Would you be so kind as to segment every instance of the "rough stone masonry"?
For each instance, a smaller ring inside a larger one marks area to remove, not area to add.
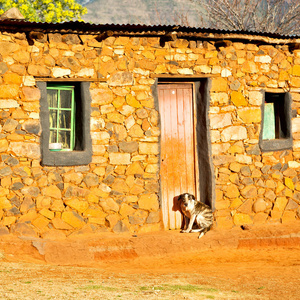
[[[161,45],[159,37],[114,35],[97,42],[95,34],[79,34],[59,32],[45,33],[40,38],[30,39],[26,33],[13,28],[0,33],[0,159],[0,235],[9,233],[44,237],[63,237],[71,234],[107,231],[120,232],[146,232],[160,230],[162,221],[159,195],[159,139],[160,135],[159,116],[151,89],[157,77],[165,75],[181,77],[198,76],[211,78],[209,118],[215,181],[215,225],[220,228],[268,222],[296,222],[300,217],[300,184],[298,179],[300,175],[300,50],[292,50],[283,43],[261,43],[241,38],[219,47],[214,39],[177,39],[168,41]],[[40,142],[41,135],[40,114],[40,91],[35,83],[42,78],[89,80],[91,97],[91,134],[93,155],[91,163],[85,166],[51,167],[41,165]],[[259,136],[261,128],[261,107],[263,99],[261,89],[273,92],[289,91],[292,96],[293,117],[292,122],[293,146],[290,150],[261,152],[259,145]]]

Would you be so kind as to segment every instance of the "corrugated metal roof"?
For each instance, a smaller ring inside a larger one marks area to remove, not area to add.
[[[173,31],[193,34],[194,33],[208,33],[207,37],[209,38],[209,33],[216,34],[233,34],[263,36],[280,39],[299,39],[300,36],[292,35],[282,35],[274,33],[232,30],[224,30],[200,27],[191,27],[176,25],[155,25],[133,24],[97,24],[84,22],[74,21],[58,23],[28,22],[30,21],[20,20],[5,19],[0,21],[0,30],[23,31],[40,30],[44,32],[59,32],[66,33],[95,34],[110,30],[111,31],[130,32],[132,33],[137,32],[141,33],[154,32],[158,33],[164,31],[171,32]]]

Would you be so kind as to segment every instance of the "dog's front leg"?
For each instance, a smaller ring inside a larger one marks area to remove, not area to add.
[[[184,216],[184,223],[183,230],[186,230],[188,226],[189,222],[190,219],[186,216]]]
[[[186,229],[182,230],[181,232],[185,233],[189,233],[192,229],[196,216],[197,215],[192,215],[190,219],[189,218],[189,223]]]
[[[186,231],[188,227],[189,219],[188,217],[184,215],[183,218],[184,216],[184,225],[182,230],[181,231],[182,233],[186,232],[188,231]]]

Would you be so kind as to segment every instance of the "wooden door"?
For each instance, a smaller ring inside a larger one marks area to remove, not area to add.
[[[182,84],[162,84],[158,86],[158,93],[161,122],[161,167],[160,175],[161,185],[162,207],[164,229],[180,229],[182,222],[182,217],[180,212],[173,204],[177,201],[173,199],[182,193],[188,192],[196,195],[196,179],[195,156],[193,100],[193,88],[192,84]]]

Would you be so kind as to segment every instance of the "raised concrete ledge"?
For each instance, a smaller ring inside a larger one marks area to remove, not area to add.
[[[230,249],[235,250],[243,248],[253,250],[266,247],[271,248],[285,247],[294,248],[300,248],[300,222],[288,226],[277,224],[252,227],[246,228],[249,230],[243,230],[239,227],[228,230],[213,230],[207,233],[203,238],[198,239],[198,233],[182,234],[178,231],[164,231],[136,235],[132,235],[128,233],[120,234],[105,233],[97,235],[79,235],[59,240],[44,239],[33,237],[19,237],[12,235],[6,235],[1,237],[0,244],[0,261],[13,261],[34,262],[61,265],[92,266],[100,265],[103,262],[122,260],[127,260],[146,257],[159,257],[169,255],[181,255],[185,253],[198,253],[217,251],[221,251],[224,249]]]

